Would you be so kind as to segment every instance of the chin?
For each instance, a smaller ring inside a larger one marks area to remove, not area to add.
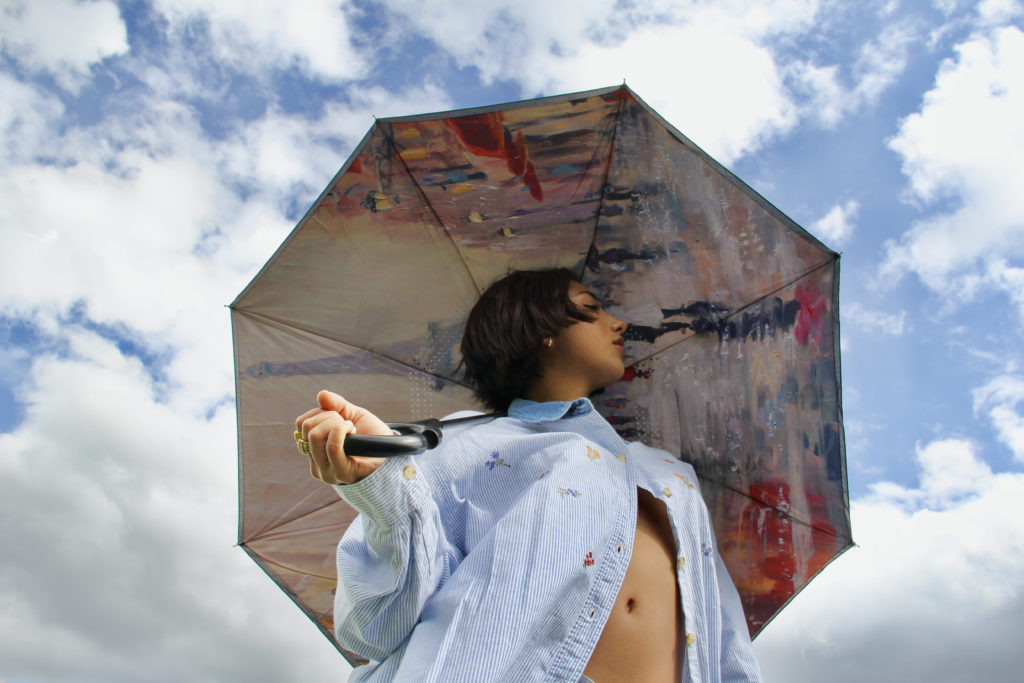
[[[613,373],[610,370],[608,374],[601,382],[597,384],[595,389],[590,393],[599,393],[609,386],[621,380],[625,372],[625,367],[620,367],[617,372]]]

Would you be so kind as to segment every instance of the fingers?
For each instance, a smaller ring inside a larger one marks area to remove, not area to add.
[[[295,430],[301,432],[303,431],[303,423],[307,420],[318,414],[325,412],[324,410],[317,408],[307,411],[295,419]]]
[[[325,446],[325,453],[328,463],[329,470],[339,479],[338,483],[351,481],[352,462],[345,454],[343,448],[344,442],[347,435],[355,432],[355,426],[350,422],[346,421],[333,429],[328,433]]]
[[[352,466],[351,462],[344,452],[343,447],[346,435],[355,432],[355,426],[350,422],[342,419],[335,413],[331,413],[329,418],[314,426],[310,432],[309,439],[311,446],[311,459],[319,470],[317,477],[326,482],[333,484],[350,482]]]
[[[303,421],[301,428],[304,438],[309,444],[310,471],[313,476],[329,484],[348,483],[352,480],[352,464],[344,452],[343,446],[346,435],[355,432],[355,426],[349,421],[343,419],[335,412],[324,411],[317,413]]]
[[[318,407],[305,412],[295,420],[296,430],[309,445],[310,472],[312,476],[330,484],[351,483],[365,477],[385,461],[381,458],[350,457],[345,454],[343,445],[347,434],[358,433],[372,435],[388,435],[392,433],[388,426],[366,410],[350,403],[339,395],[329,391],[321,391],[317,396]]]
[[[349,420],[359,426],[361,422],[368,419],[373,422],[381,422],[367,410],[348,401],[341,396],[333,392],[326,390],[321,390],[316,397],[319,405],[322,410],[328,410],[337,412],[345,419]]]
[[[338,412],[345,419],[354,423],[360,434],[371,435],[391,435],[392,431],[383,421],[369,411],[350,402],[334,392],[323,390],[317,394],[317,400],[321,410],[329,410]]]
[[[317,395],[317,401],[321,409],[326,410],[332,410],[344,414],[346,410],[350,410],[355,407],[341,396],[333,392],[326,390],[321,390]]]
[[[326,444],[331,432],[336,429],[341,429],[343,435],[349,431],[356,431],[351,422],[344,419],[337,412],[318,409],[313,409],[296,419],[296,430],[298,437],[309,444],[310,456],[320,468],[325,466]]]
[[[336,419],[341,421],[345,421],[339,414],[333,411],[327,411],[316,409],[301,416],[296,422],[296,431],[301,432],[303,440],[310,441],[310,434],[314,428],[328,421]]]

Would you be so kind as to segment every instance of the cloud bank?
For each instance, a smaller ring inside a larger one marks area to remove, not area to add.
[[[852,517],[856,546],[828,567],[776,620],[754,646],[765,670],[774,673],[772,680],[826,680],[840,683],[869,680],[928,681],[942,683],[970,680],[974,672],[983,672],[985,681],[1009,683],[1019,678],[1021,659],[1006,654],[1017,651],[1016,643],[1024,614],[1024,530],[1015,512],[1024,491],[1024,475],[1017,473],[994,474],[973,443],[960,439],[941,439],[918,447],[919,487],[909,488],[885,482],[874,485],[874,494],[853,504]]]
[[[982,291],[1000,291],[1010,296],[1024,317],[1024,273],[1017,264],[1024,255],[1024,196],[1020,191],[1022,176],[1017,151],[1024,148],[1024,85],[1018,75],[1024,70],[1024,32],[1013,25],[978,33],[956,46],[956,56],[942,63],[932,89],[925,94],[921,110],[905,118],[889,146],[903,159],[903,169],[909,181],[908,200],[926,205],[949,207],[919,221],[898,239],[889,243],[879,272],[887,279],[913,272],[934,292],[966,302]]]

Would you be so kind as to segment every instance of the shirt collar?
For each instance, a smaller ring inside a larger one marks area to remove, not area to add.
[[[552,421],[568,417],[586,414],[594,409],[592,404],[588,398],[579,398],[573,401],[554,401],[540,403],[521,398],[515,400],[511,403],[507,412],[509,417],[528,422],[537,422]]]

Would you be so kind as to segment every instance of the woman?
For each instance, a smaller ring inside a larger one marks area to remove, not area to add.
[[[360,513],[339,544],[335,628],[341,645],[372,660],[370,666],[355,670],[352,680],[481,681],[761,681],[737,593],[717,554],[709,519],[691,466],[643,444],[624,442],[586,397],[622,377],[625,323],[604,311],[599,300],[565,269],[515,272],[490,286],[470,314],[461,345],[467,378],[484,404],[509,415],[486,423],[446,429],[443,445],[416,457],[383,459],[345,455],[345,434],[391,434],[387,426],[369,412],[326,390],[318,395],[318,406],[295,420],[314,476],[330,484]]]

